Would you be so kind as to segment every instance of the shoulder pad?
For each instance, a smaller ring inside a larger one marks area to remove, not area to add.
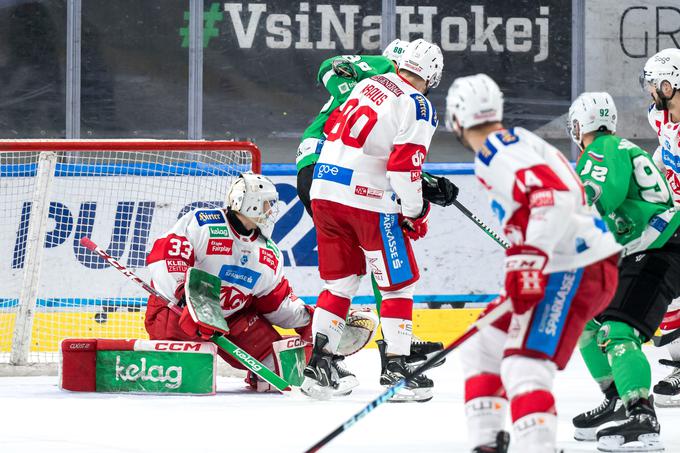
[[[431,110],[429,102],[424,95],[418,93],[414,93],[409,96],[415,101],[416,120],[420,120],[429,121],[430,117],[430,110]]]

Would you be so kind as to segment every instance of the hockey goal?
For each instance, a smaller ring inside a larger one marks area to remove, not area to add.
[[[172,226],[179,217],[193,208],[223,206],[228,188],[234,177],[245,171],[261,172],[260,150],[251,142],[130,140],[110,141],[28,140],[0,140],[0,249],[2,253],[3,283],[0,287],[0,364],[21,365],[55,363],[58,359],[58,345],[65,337],[111,338],[147,338],[143,322],[147,295],[78,243],[81,237],[88,236],[114,257],[146,279],[145,259],[153,239]]]

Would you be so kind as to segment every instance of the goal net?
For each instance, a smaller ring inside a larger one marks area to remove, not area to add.
[[[260,152],[254,144],[247,142],[210,141],[84,141],[50,140],[46,141],[0,140],[0,245],[3,282],[0,286],[0,364],[21,365],[57,362],[59,342],[66,337],[97,338],[148,338],[143,323],[147,295],[79,243],[80,237],[87,236],[123,264],[148,281],[149,275],[145,268],[145,258],[154,239],[171,227],[181,215],[195,208],[223,206],[229,185],[238,174],[245,171],[260,172]]]

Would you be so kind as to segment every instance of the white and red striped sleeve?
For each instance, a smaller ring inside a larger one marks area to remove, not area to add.
[[[155,241],[147,258],[146,263],[150,271],[153,285],[159,292],[172,301],[177,301],[176,293],[185,280],[187,268],[194,266],[195,262],[194,248],[190,239],[189,226],[194,216],[188,213],[177,221],[173,228]]]
[[[393,142],[392,150],[387,163],[387,177],[392,188],[401,201],[402,214],[407,217],[416,217],[421,213],[423,204],[421,179],[422,165],[425,160],[437,123],[436,113],[432,105],[423,95],[415,94],[406,97],[400,105],[404,107],[401,112],[393,112],[402,118],[399,131]]]

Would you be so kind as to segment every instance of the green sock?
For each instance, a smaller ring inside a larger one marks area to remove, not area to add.
[[[375,300],[376,308],[379,318],[381,313],[380,308],[381,308],[382,296],[377,284],[375,278],[371,272],[371,279],[374,296]]]
[[[613,381],[612,369],[610,365],[606,354],[599,346],[596,338],[601,325],[592,318],[586,325],[584,330],[579,339],[578,346],[583,359],[591,375],[598,384],[600,388],[603,392],[610,386]]]
[[[617,389],[626,407],[640,398],[649,398],[651,383],[651,366],[641,349],[642,341],[637,330],[626,323],[617,321],[605,321],[597,334],[597,343],[604,348],[607,355]]]

